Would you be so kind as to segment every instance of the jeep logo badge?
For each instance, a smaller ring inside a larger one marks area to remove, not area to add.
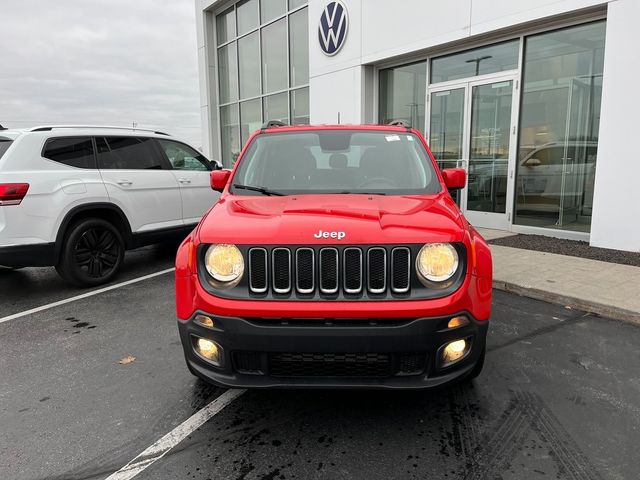
[[[341,240],[346,237],[346,233],[342,231],[335,231],[329,232],[320,230],[312,236],[318,239],[324,238],[326,239],[331,238]]]
[[[322,50],[327,56],[332,56],[338,53],[344,44],[347,35],[348,27],[348,17],[345,5],[340,1],[331,1],[326,6],[321,15],[319,23],[318,32],[319,43]]]

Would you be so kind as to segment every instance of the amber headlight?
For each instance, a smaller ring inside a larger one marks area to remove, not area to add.
[[[229,288],[236,285],[240,280],[244,272],[244,260],[240,251],[235,245],[229,244],[215,244],[208,247],[205,256],[205,267],[210,276],[214,280],[213,285],[219,288]]]
[[[419,252],[416,261],[416,269],[419,277],[423,280],[437,284],[448,281],[454,275],[458,267],[459,261],[458,254],[456,250],[452,245],[444,243],[425,244]]]

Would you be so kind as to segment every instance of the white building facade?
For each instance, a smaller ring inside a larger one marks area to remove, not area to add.
[[[249,135],[269,119],[293,123],[335,124],[384,123],[399,119],[422,131],[441,167],[465,167],[469,178],[467,187],[456,196],[468,219],[477,226],[585,240],[594,246],[640,252],[640,161],[635,159],[636,111],[640,111],[640,97],[631,89],[640,71],[640,32],[636,24],[640,14],[640,2],[633,0],[460,0],[445,2],[418,0],[196,0],[204,152],[231,167]]]

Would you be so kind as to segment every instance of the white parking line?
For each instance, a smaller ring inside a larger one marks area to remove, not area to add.
[[[119,470],[110,475],[106,480],[130,480],[161,458],[188,436],[227,406],[245,392],[245,390],[228,390],[215,399],[184,422],[168,433],[138,455],[131,461]]]
[[[51,303],[25,311],[0,318],[0,324],[12,320],[36,313],[52,308],[103,293],[152,278],[174,271],[176,268],[171,268],[150,274],[106,287],[62,300]]]

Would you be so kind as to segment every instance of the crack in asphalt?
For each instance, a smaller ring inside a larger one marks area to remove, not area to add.
[[[556,324],[541,328],[524,335],[516,337],[500,344],[489,347],[487,347],[487,353],[489,353],[497,351],[523,341],[535,338],[545,334],[554,332],[567,326],[570,326],[575,324],[587,317],[594,315],[589,312],[580,312],[580,313]]]

